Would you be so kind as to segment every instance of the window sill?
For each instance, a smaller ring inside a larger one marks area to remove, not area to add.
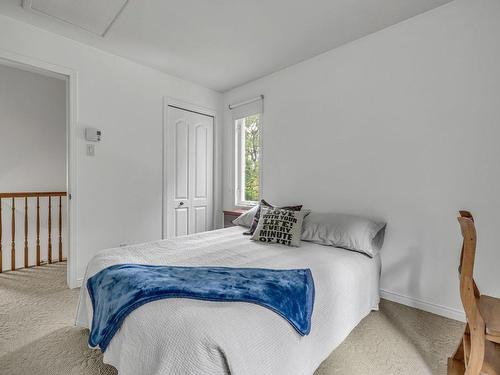
[[[227,210],[223,210],[224,215],[226,215],[239,216],[249,210],[245,208],[241,208],[235,207],[237,208]]]
[[[240,209],[245,209],[247,210],[252,208],[259,204],[258,202],[241,202],[237,204],[236,203],[235,208]]]

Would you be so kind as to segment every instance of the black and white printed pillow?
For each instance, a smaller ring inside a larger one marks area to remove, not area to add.
[[[270,208],[262,207],[259,222],[251,238],[253,240],[265,243],[274,243],[298,247],[300,246],[301,233],[302,229],[302,224],[304,216],[304,211],[289,210],[278,208]]]
[[[260,217],[262,208],[266,207],[267,208],[279,208],[287,210],[299,211],[302,209],[302,205],[279,207],[277,207],[273,206],[263,199],[261,199],[257,210],[254,216],[253,221],[248,231],[247,231],[242,234],[247,235],[253,235],[257,227]],[[309,210],[308,213],[310,212]]]

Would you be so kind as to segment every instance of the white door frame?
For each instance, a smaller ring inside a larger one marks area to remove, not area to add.
[[[8,65],[31,71],[39,72],[43,74],[65,76],[67,85],[66,94],[67,119],[66,124],[66,161],[67,190],[68,194],[66,214],[68,225],[67,233],[68,237],[67,268],[67,283],[70,288],[78,288],[77,271],[77,223],[78,196],[77,193],[77,85],[78,72],[67,67],[54,64],[31,57],[22,55],[2,49],[0,49],[0,64],[4,65]]]
[[[166,150],[168,143],[167,135],[168,117],[168,107],[172,106],[182,110],[186,110],[208,116],[213,117],[213,125],[214,129],[213,134],[213,171],[212,204],[212,220],[214,228],[215,229],[218,223],[217,216],[218,209],[216,197],[219,193],[217,180],[218,176],[218,170],[217,165],[219,158],[217,151],[219,144],[217,136],[219,132],[217,122],[216,110],[165,96],[163,99],[163,128],[162,161],[162,239],[165,239],[168,232],[167,227],[168,226],[167,219],[167,185],[167,154]]]

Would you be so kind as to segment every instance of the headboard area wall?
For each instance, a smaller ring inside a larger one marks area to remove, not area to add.
[[[265,94],[263,125],[263,196],[276,204],[301,203],[316,211],[336,211],[383,217],[388,223],[385,245],[382,251],[382,296],[454,318],[463,318],[459,295],[457,271],[460,251],[460,235],[456,223],[457,211],[465,207],[475,215],[480,240],[476,262],[476,279],[483,292],[500,296],[500,280],[498,276],[500,208],[500,48],[498,41],[500,33],[500,2],[493,0],[457,0],[446,5],[226,93],[224,99],[227,104],[260,94]],[[225,117],[224,208],[233,207],[233,139],[231,116],[228,110]]]

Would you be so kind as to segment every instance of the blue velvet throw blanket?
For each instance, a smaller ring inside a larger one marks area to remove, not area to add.
[[[300,335],[307,335],[311,328],[311,319],[314,302],[314,284],[311,271],[307,269],[278,270],[253,268],[203,267],[188,267],[127,264],[117,264],[102,270],[87,280],[87,287],[93,306],[93,316],[89,342],[90,347],[98,347],[104,352],[112,338],[128,314],[146,303],[161,299],[172,298],[182,298],[226,302],[246,302],[258,304],[271,310],[287,320]]]

